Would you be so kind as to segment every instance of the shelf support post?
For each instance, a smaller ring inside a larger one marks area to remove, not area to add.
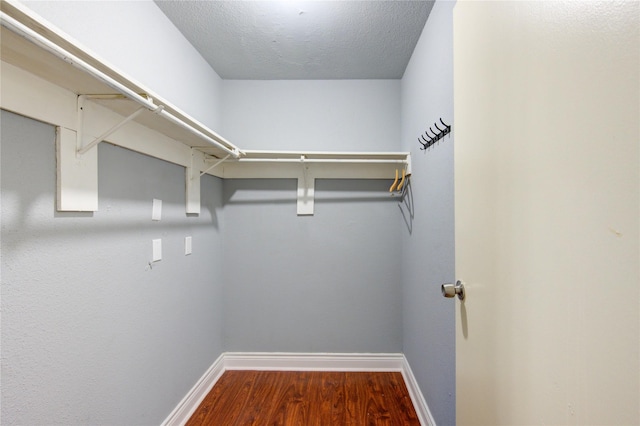
[[[315,182],[315,178],[309,175],[308,165],[305,162],[305,157],[303,154],[300,159],[302,164],[302,176],[298,178],[297,199],[297,216],[310,215],[314,215],[314,202]]]
[[[56,207],[58,211],[68,211],[91,212],[98,210],[98,169],[97,150],[91,151],[82,156],[78,156],[78,149],[80,145],[82,136],[82,111],[85,100],[83,96],[78,96],[76,103],[76,131],[62,126],[56,126],[56,169],[57,203]]]
[[[57,184],[57,211],[84,211],[92,212],[98,210],[98,169],[97,150],[90,151],[81,157],[77,157],[77,136],[76,131],[60,126],[56,128]]]
[[[186,167],[185,173],[186,189],[186,214],[200,214],[201,207],[201,203],[200,199],[201,193],[200,181],[201,176],[200,172],[204,167],[205,162],[204,155],[201,151],[195,149],[191,149],[191,161],[190,165]]]

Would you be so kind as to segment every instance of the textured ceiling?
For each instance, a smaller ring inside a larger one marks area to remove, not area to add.
[[[227,79],[396,79],[401,78],[433,5],[432,1],[225,1],[155,0],[156,4],[194,46],[221,77]]]

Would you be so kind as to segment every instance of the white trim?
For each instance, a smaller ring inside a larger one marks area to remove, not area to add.
[[[161,426],[173,426],[184,425],[195,411],[225,371],[224,364],[224,359],[225,353],[216,359],[212,365],[198,381],[163,422]]]
[[[269,370],[292,371],[402,371],[403,354],[397,354],[324,353],[225,353],[225,370]]]
[[[415,377],[405,356],[403,354],[402,370],[402,374],[411,399],[421,425],[430,426],[437,426],[424,397],[420,390],[419,386]]]
[[[262,353],[228,352],[221,355],[183,399],[162,424],[162,426],[177,426],[185,424],[201,403],[204,398],[226,370],[297,371],[368,371],[379,372],[388,371],[401,372],[421,425],[426,426],[437,426],[421,392],[407,360],[403,354],[397,353],[376,354],[372,353]]]

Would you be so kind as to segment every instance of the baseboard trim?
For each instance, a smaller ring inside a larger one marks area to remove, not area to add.
[[[180,426],[186,423],[225,371],[224,364],[224,353],[217,358],[211,366],[164,421],[161,426]]]
[[[405,356],[403,354],[403,363],[402,374],[410,396],[415,409],[421,424],[427,426],[436,426],[435,421],[426,402],[415,377]]]
[[[180,426],[185,424],[220,377],[227,370],[268,370],[291,371],[394,371],[402,373],[413,404],[421,424],[425,426],[436,426],[435,422],[421,392],[407,360],[403,354],[397,353],[384,354],[362,353],[262,353],[228,352],[221,355],[177,406],[162,424],[162,426]]]
[[[334,353],[225,353],[225,370],[268,370],[291,371],[401,371],[403,354],[368,354],[354,353],[350,354]]]

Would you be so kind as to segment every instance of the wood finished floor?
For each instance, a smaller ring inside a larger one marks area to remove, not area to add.
[[[331,425],[361,425],[365,426],[382,425],[420,425],[402,376],[400,372],[343,372],[239,371],[231,370],[224,373],[189,420],[187,426],[205,425],[209,426],[256,425]]]

